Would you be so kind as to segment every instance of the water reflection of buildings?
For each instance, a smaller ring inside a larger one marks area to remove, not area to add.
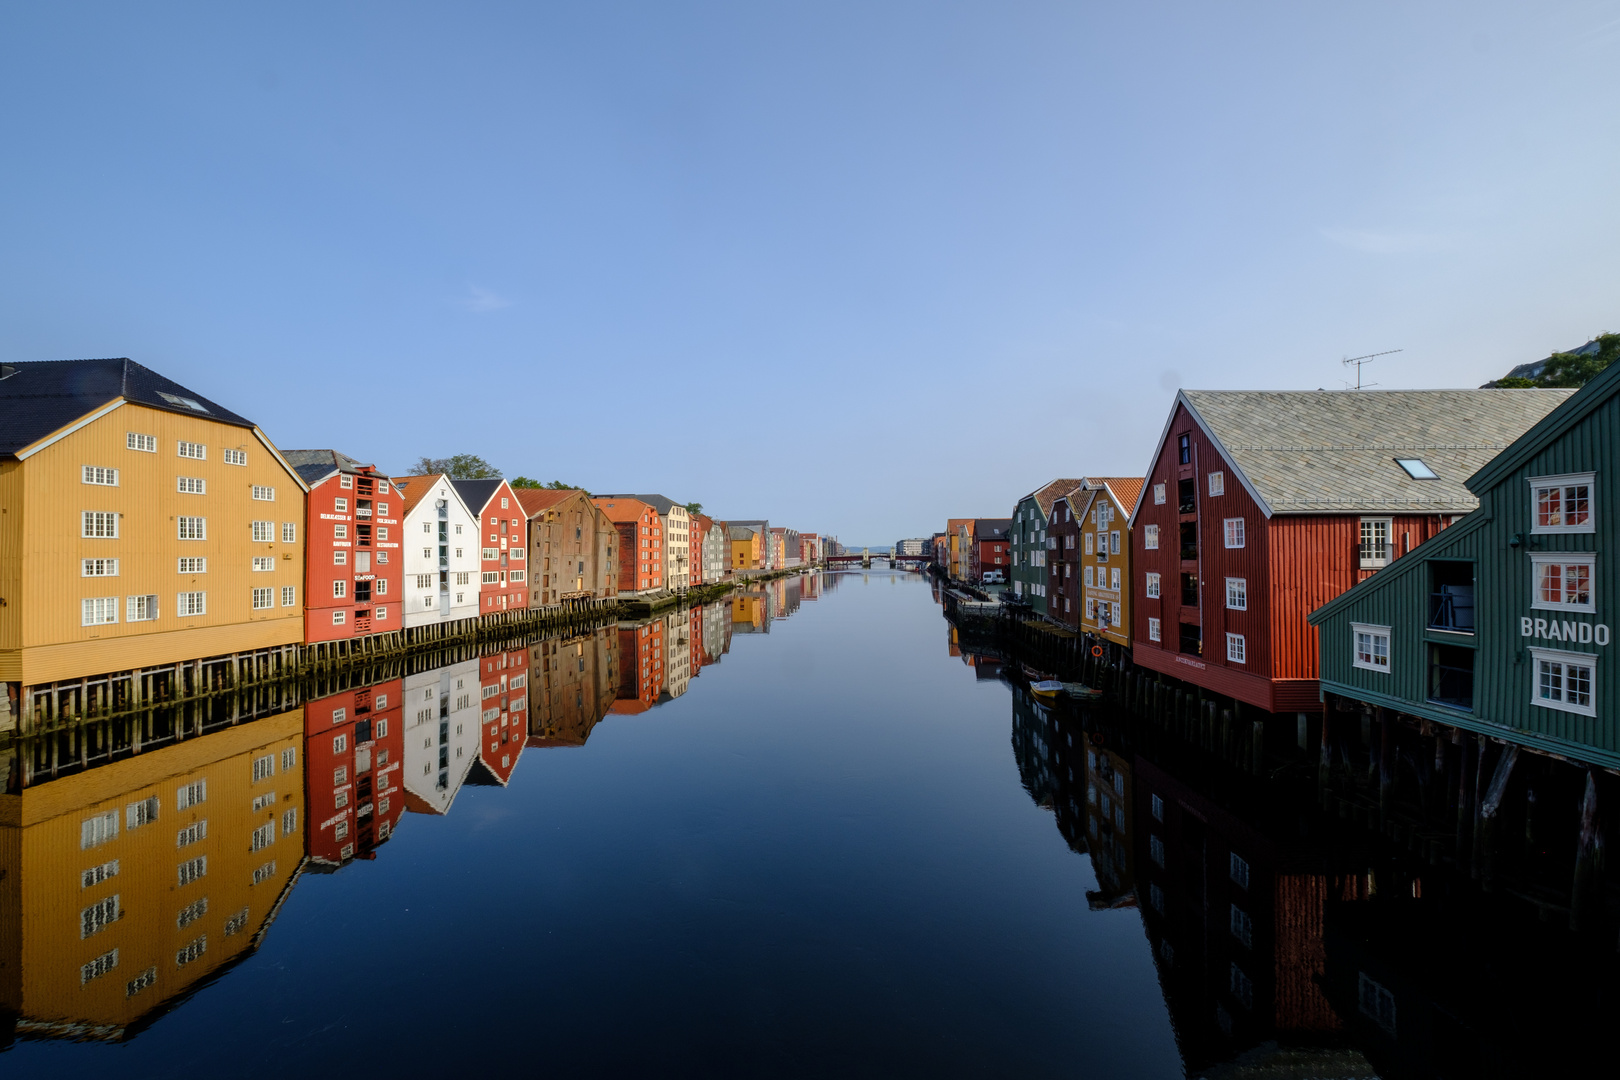
[[[595,725],[609,712],[618,696],[618,659],[619,633],[616,627],[607,626],[570,637],[540,642],[530,648],[528,747],[583,746]]]
[[[314,868],[336,867],[354,858],[373,859],[373,849],[388,838],[406,807],[402,779],[404,754],[403,685],[399,678],[310,700],[305,707],[308,802],[307,826],[309,854]]]
[[[403,681],[405,738],[402,757],[407,808],[416,813],[447,814],[477,757],[480,734],[479,660],[471,659],[406,676]]]
[[[521,647],[483,655],[479,660],[480,722],[482,733],[473,767],[469,770],[466,783],[487,786],[507,786],[527,738],[528,716],[529,648]]]
[[[305,860],[304,711],[296,709],[151,749],[132,748],[104,764],[0,796],[0,1006],[16,1017],[15,1032],[30,1037],[117,1040],[132,1036],[196,987],[254,950]]]
[[[1132,759],[1102,744],[1101,740],[1085,739],[1084,744],[1085,805],[1086,834],[1099,889],[1088,894],[1088,902],[1093,909],[1136,906],[1134,857],[1131,845],[1133,816]]]
[[[664,658],[664,632],[667,624],[662,618],[638,624],[621,624],[618,629],[618,647],[620,666],[618,698],[611,710],[616,713],[631,714],[647,711],[659,702],[667,673]]]

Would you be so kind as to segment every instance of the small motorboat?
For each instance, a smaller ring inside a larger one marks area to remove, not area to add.
[[[1094,700],[1102,697],[1102,692],[1083,683],[1069,682],[1059,684],[1064,695],[1069,698],[1079,700]]]
[[[1030,689],[1033,694],[1039,697],[1049,699],[1055,699],[1059,693],[1064,690],[1065,684],[1056,680],[1043,680],[1030,683]]]

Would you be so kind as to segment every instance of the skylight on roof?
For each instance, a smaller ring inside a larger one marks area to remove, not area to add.
[[[1394,460],[1412,479],[1437,479],[1438,477],[1420,458],[1403,458]]]
[[[192,398],[175,395],[164,392],[159,392],[159,396],[173,405],[208,414],[208,409],[199,402]]]

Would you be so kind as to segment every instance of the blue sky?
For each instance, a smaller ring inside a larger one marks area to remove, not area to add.
[[[283,447],[332,446],[398,470],[422,454],[481,453],[505,470],[609,490],[657,490],[732,517],[761,517],[871,543],[940,529],[946,516],[1006,515],[1017,496],[1057,474],[1142,472],[1176,388],[1340,388],[1343,356],[1402,347],[1366,370],[1383,387],[1465,387],[1620,325],[1618,4],[751,3],[125,5],[11,4],[0,11],[0,355],[8,361],[126,354],[252,417]]]

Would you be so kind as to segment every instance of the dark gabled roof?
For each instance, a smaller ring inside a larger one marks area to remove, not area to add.
[[[974,537],[976,541],[997,540],[1005,539],[1013,521],[1009,519],[974,519]]]
[[[453,478],[451,482],[462,499],[475,516],[479,516],[505,480],[499,478],[466,480]]]
[[[162,410],[207,418],[248,429],[257,426],[251,421],[127,358],[8,363],[0,366],[0,454],[14,454],[119,398]]]
[[[375,467],[331,449],[282,450],[282,456],[304,480],[306,484],[311,485],[336,472],[358,473],[362,470]]]
[[[652,506],[661,517],[667,517],[673,506],[682,504],[677,504],[672,500],[662,495],[650,494],[620,493],[609,493],[596,497],[603,498],[632,499],[638,500]]]
[[[1499,483],[1510,473],[1523,465],[1546,445],[1561,436],[1620,391],[1620,362],[1608,366],[1542,418],[1465,481],[1469,490],[1478,495]]]

